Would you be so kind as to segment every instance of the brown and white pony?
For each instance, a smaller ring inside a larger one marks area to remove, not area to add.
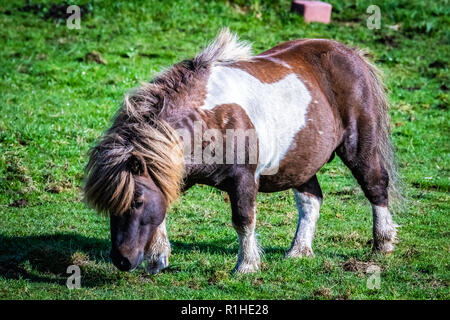
[[[388,209],[389,196],[395,189],[392,182],[395,177],[389,134],[388,102],[376,68],[368,62],[360,52],[334,41],[319,39],[307,39],[285,42],[259,55],[251,56],[251,47],[224,29],[210,45],[193,59],[180,62],[127,96],[111,127],[92,150],[86,172],[84,191],[87,202],[99,211],[110,214],[112,250],[112,262],[122,271],[134,270],[146,258],[148,272],[155,273],[168,266],[170,247],[165,222],[166,210],[181,192],[198,183],[213,186],[229,194],[232,212],[232,222],[240,240],[236,272],[251,272],[258,269],[261,251],[255,237],[257,193],[293,189],[299,214],[297,230],[287,257],[313,256],[312,242],[322,200],[322,193],[316,175],[319,169],[333,159],[335,152],[350,169],[373,207],[373,249],[380,252],[392,252],[396,238],[396,226]]]

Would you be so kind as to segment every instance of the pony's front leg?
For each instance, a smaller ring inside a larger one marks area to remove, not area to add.
[[[254,230],[255,230],[256,207],[253,214],[253,221],[246,225],[236,225],[234,222],[233,225],[237,232],[239,240],[239,250],[237,263],[234,269],[234,271],[242,273],[247,273],[256,271],[259,269],[260,261],[260,257],[261,249],[256,239]]]
[[[147,264],[147,272],[151,274],[155,274],[168,267],[169,265],[169,258],[171,250],[170,243],[168,239],[166,228],[165,218],[162,223],[158,227],[155,232],[153,237],[148,244],[149,248],[145,256]]]
[[[232,210],[232,218],[233,226],[238,234],[239,242],[239,248],[238,259],[234,271],[242,273],[246,273],[253,272],[259,269],[261,249],[257,242],[255,235],[256,215],[256,201],[257,187],[253,175],[249,176],[245,175],[238,178],[237,182],[232,191],[229,191],[230,199]]]
[[[309,181],[297,189],[293,189],[298,211],[298,224],[296,232],[290,248],[286,254],[286,257],[295,257],[314,256],[312,248],[312,243],[319,214],[320,206],[323,198],[321,189],[316,176],[313,176]]]

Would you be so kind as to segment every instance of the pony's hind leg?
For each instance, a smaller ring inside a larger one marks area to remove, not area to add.
[[[315,174],[309,181],[297,189],[293,189],[294,194],[298,211],[298,223],[296,232],[290,248],[286,254],[286,257],[291,257],[314,256],[312,248],[312,243],[314,236],[317,221],[319,217],[319,212],[323,197],[319,183]]]
[[[356,143],[354,139],[348,139],[337,149],[337,153],[343,161],[351,170],[372,206],[373,220],[373,250],[384,253],[392,252],[397,239],[397,226],[394,222],[388,208],[388,193],[389,175],[382,162],[376,146],[368,143],[360,143],[357,147],[352,144]],[[364,132],[364,127],[359,129]]]
[[[147,264],[147,272],[151,274],[155,274],[168,267],[169,263],[169,258],[171,250],[170,243],[168,239],[166,227],[166,223],[165,218],[162,223],[158,227],[155,232],[153,237],[149,244],[148,243],[149,248],[148,252],[145,257]]]

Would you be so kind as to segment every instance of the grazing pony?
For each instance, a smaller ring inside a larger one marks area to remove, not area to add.
[[[259,268],[261,250],[255,237],[256,213],[256,197],[258,192],[275,192],[291,188],[294,192],[298,213],[298,226],[287,257],[313,256],[312,242],[323,194],[315,174],[337,154],[354,175],[372,206],[373,218],[373,249],[380,252],[392,252],[396,238],[396,226],[388,209],[390,194],[395,194],[393,156],[389,140],[389,117],[386,96],[376,68],[367,61],[362,53],[337,42],[323,39],[305,39],[286,42],[253,57],[250,47],[225,28],[211,44],[194,58],[176,64],[150,82],[128,94],[115,117],[114,122],[91,152],[87,166],[84,189],[86,201],[98,211],[108,213],[110,218],[113,263],[122,271],[134,270],[144,259],[148,261],[147,272],[156,273],[169,265],[170,245],[166,230],[165,217],[167,209],[180,193],[197,183],[213,186],[229,194],[232,212],[232,222],[239,239],[239,251],[235,271],[252,272]]]

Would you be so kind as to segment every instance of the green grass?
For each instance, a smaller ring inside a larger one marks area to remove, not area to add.
[[[20,12],[26,2],[14,1],[0,4],[0,188],[0,299],[10,299],[358,299],[450,299],[449,242],[449,69],[449,1],[422,2],[418,0],[384,1],[333,1],[333,22],[329,25],[304,23],[301,17],[289,13],[290,1],[253,1],[247,6],[245,1],[215,1],[202,3],[183,1],[141,1],[137,2],[95,1],[85,7],[89,12],[81,18],[81,30],[68,30],[63,19],[44,19],[50,1],[39,6],[42,12]],[[152,77],[160,70],[182,59],[191,57],[215,35],[221,26],[228,26],[253,44],[256,53],[290,39],[308,37],[335,39],[351,46],[367,48],[373,53],[375,61],[385,72],[392,108],[393,139],[404,184],[405,208],[393,217],[401,225],[397,250],[390,256],[373,255],[370,248],[372,218],[369,205],[349,171],[337,158],[321,170],[319,177],[325,197],[313,247],[317,256],[313,259],[285,260],[282,255],[290,244],[296,227],[296,209],[291,191],[259,195],[257,229],[265,253],[261,272],[245,275],[232,275],[238,248],[237,237],[231,225],[230,207],[220,191],[204,186],[193,187],[168,211],[168,230],[173,249],[169,270],[153,277],[141,271],[120,274],[109,261],[109,221],[82,204],[80,186],[89,148],[108,125],[125,92]],[[376,291],[366,287],[368,276],[364,271],[346,271],[348,263],[376,263],[381,269],[381,287]],[[65,286],[67,265],[79,264],[82,270],[81,289],[70,290]],[[382,26],[380,30],[368,30],[366,9],[371,3],[381,7]],[[97,50],[108,64],[85,62],[85,54]]]

